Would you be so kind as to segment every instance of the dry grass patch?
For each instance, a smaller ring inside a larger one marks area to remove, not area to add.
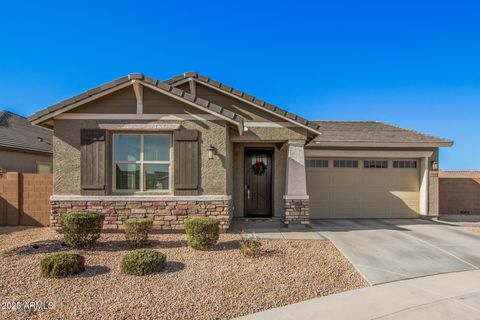
[[[141,277],[128,276],[121,273],[119,267],[121,256],[130,251],[123,234],[102,234],[95,249],[91,251],[71,250],[62,246],[59,236],[45,228],[20,231],[1,235],[3,241],[20,244],[14,248],[8,246],[8,251],[0,256],[0,295],[3,301],[32,301],[53,302],[53,309],[32,315],[42,319],[112,319],[149,318],[172,319],[227,319],[316,297],[367,286],[364,280],[329,241],[307,240],[262,240],[262,248],[266,253],[260,257],[244,258],[238,251],[240,234],[222,234],[213,251],[196,251],[186,247],[185,234],[151,235],[149,248],[161,251],[168,256],[164,272]],[[39,276],[39,261],[46,254],[60,251],[77,252],[86,257],[86,271],[73,277],[64,279],[44,279]],[[18,312],[18,318],[32,318],[26,312]],[[0,318],[15,315],[0,311]],[[33,241],[38,244],[38,248],[32,248]],[[32,241],[25,241],[26,233]]]

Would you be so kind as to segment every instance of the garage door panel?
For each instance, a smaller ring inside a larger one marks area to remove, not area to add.
[[[362,187],[380,187],[384,188],[389,185],[389,181],[385,179],[385,174],[384,172],[372,171],[372,169],[368,169],[366,170],[362,170],[364,171],[360,174],[361,178],[361,183]]]
[[[392,161],[389,159],[388,168],[363,168],[363,159],[358,159],[360,168],[307,168],[307,191],[310,196],[310,215],[311,219],[320,218],[407,218],[417,217],[419,212],[419,169],[392,169]]]
[[[398,188],[406,190],[418,190],[419,188],[419,175],[408,173],[406,175],[404,171],[401,172],[404,174],[395,174],[394,177],[395,179],[390,180],[390,186],[393,188]]]
[[[352,206],[340,204],[339,204],[334,207],[333,211],[334,217],[340,216],[351,217],[355,217],[359,215],[362,209],[358,206]]]
[[[333,190],[330,189],[330,190],[323,188],[322,189],[318,188],[319,189],[313,189],[311,193],[317,195],[310,201],[315,201],[321,203],[331,203],[333,200]]]
[[[350,170],[345,170],[337,173],[331,174],[332,180],[331,180],[335,187],[344,187],[359,186],[360,184],[360,176],[356,175]]]
[[[331,172],[324,171],[320,171],[317,169],[318,170],[313,170],[309,171],[309,174],[315,179],[320,182],[321,182],[326,185],[330,185],[332,182],[332,176],[333,176]]]
[[[387,218],[414,218],[418,217],[418,211],[413,208],[406,207],[402,206],[403,207],[392,207],[388,208],[388,213]]]
[[[390,194],[395,198],[405,202],[418,203],[419,199],[419,194],[418,192],[410,191],[391,191]]]
[[[344,188],[335,188],[333,194],[333,201],[336,203],[358,203],[361,199],[360,193],[359,193],[357,189],[350,187],[346,187]]]
[[[370,217],[380,217],[385,216],[385,209],[386,205],[385,204],[371,203],[364,203],[362,207],[362,211],[360,212],[368,212]]]
[[[385,188],[376,187],[374,188],[367,188],[360,191],[360,195],[364,202],[374,203],[379,202],[388,203],[389,201],[389,197],[393,196]]]

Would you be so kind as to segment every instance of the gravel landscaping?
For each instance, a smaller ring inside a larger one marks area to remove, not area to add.
[[[185,234],[156,234],[151,236],[148,247],[165,253],[168,259],[164,272],[141,277],[123,275],[119,267],[121,256],[130,251],[123,234],[103,234],[96,248],[90,251],[72,250],[62,245],[61,236],[47,228],[0,228],[0,295],[2,304],[9,301],[51,303],[53,307],[49,310],[33,312],[0,310],[0,318],[83,319],[135,319],[148,318],[171,319],[227,319],[312,298],[363,287],[368,285],[353,267],[329,241],[310,240],[262,240],[264,251],[262,256],[254,258],[244,258],[238,251],[240,234],[223,234],[213,251],[196,251],[186,247]],[[46,279],[39,276],[39,260],[50,253],[63,251],[82,254],[86,259],[86,271],[78,275],[64,279]]]

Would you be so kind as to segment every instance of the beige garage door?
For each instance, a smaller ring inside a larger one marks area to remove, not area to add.
[[[307,191],[310,197],[310,219],[360,218],[408,218],[417,217],[419,213],[419,191],[420,187],[419,160],[405,159],[315,159],[306,159],[307,181]]]

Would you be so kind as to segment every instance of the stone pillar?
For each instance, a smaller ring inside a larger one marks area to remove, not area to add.
[[[306,178],[304,152],[305,140],[289,140],[287,145],[288,149],[286,168],[286,185],[284,199],[284,208],[285,212],[284,223],[290,227],[296,227],[303,228],[309,224],[309,197],[306,188]]]

